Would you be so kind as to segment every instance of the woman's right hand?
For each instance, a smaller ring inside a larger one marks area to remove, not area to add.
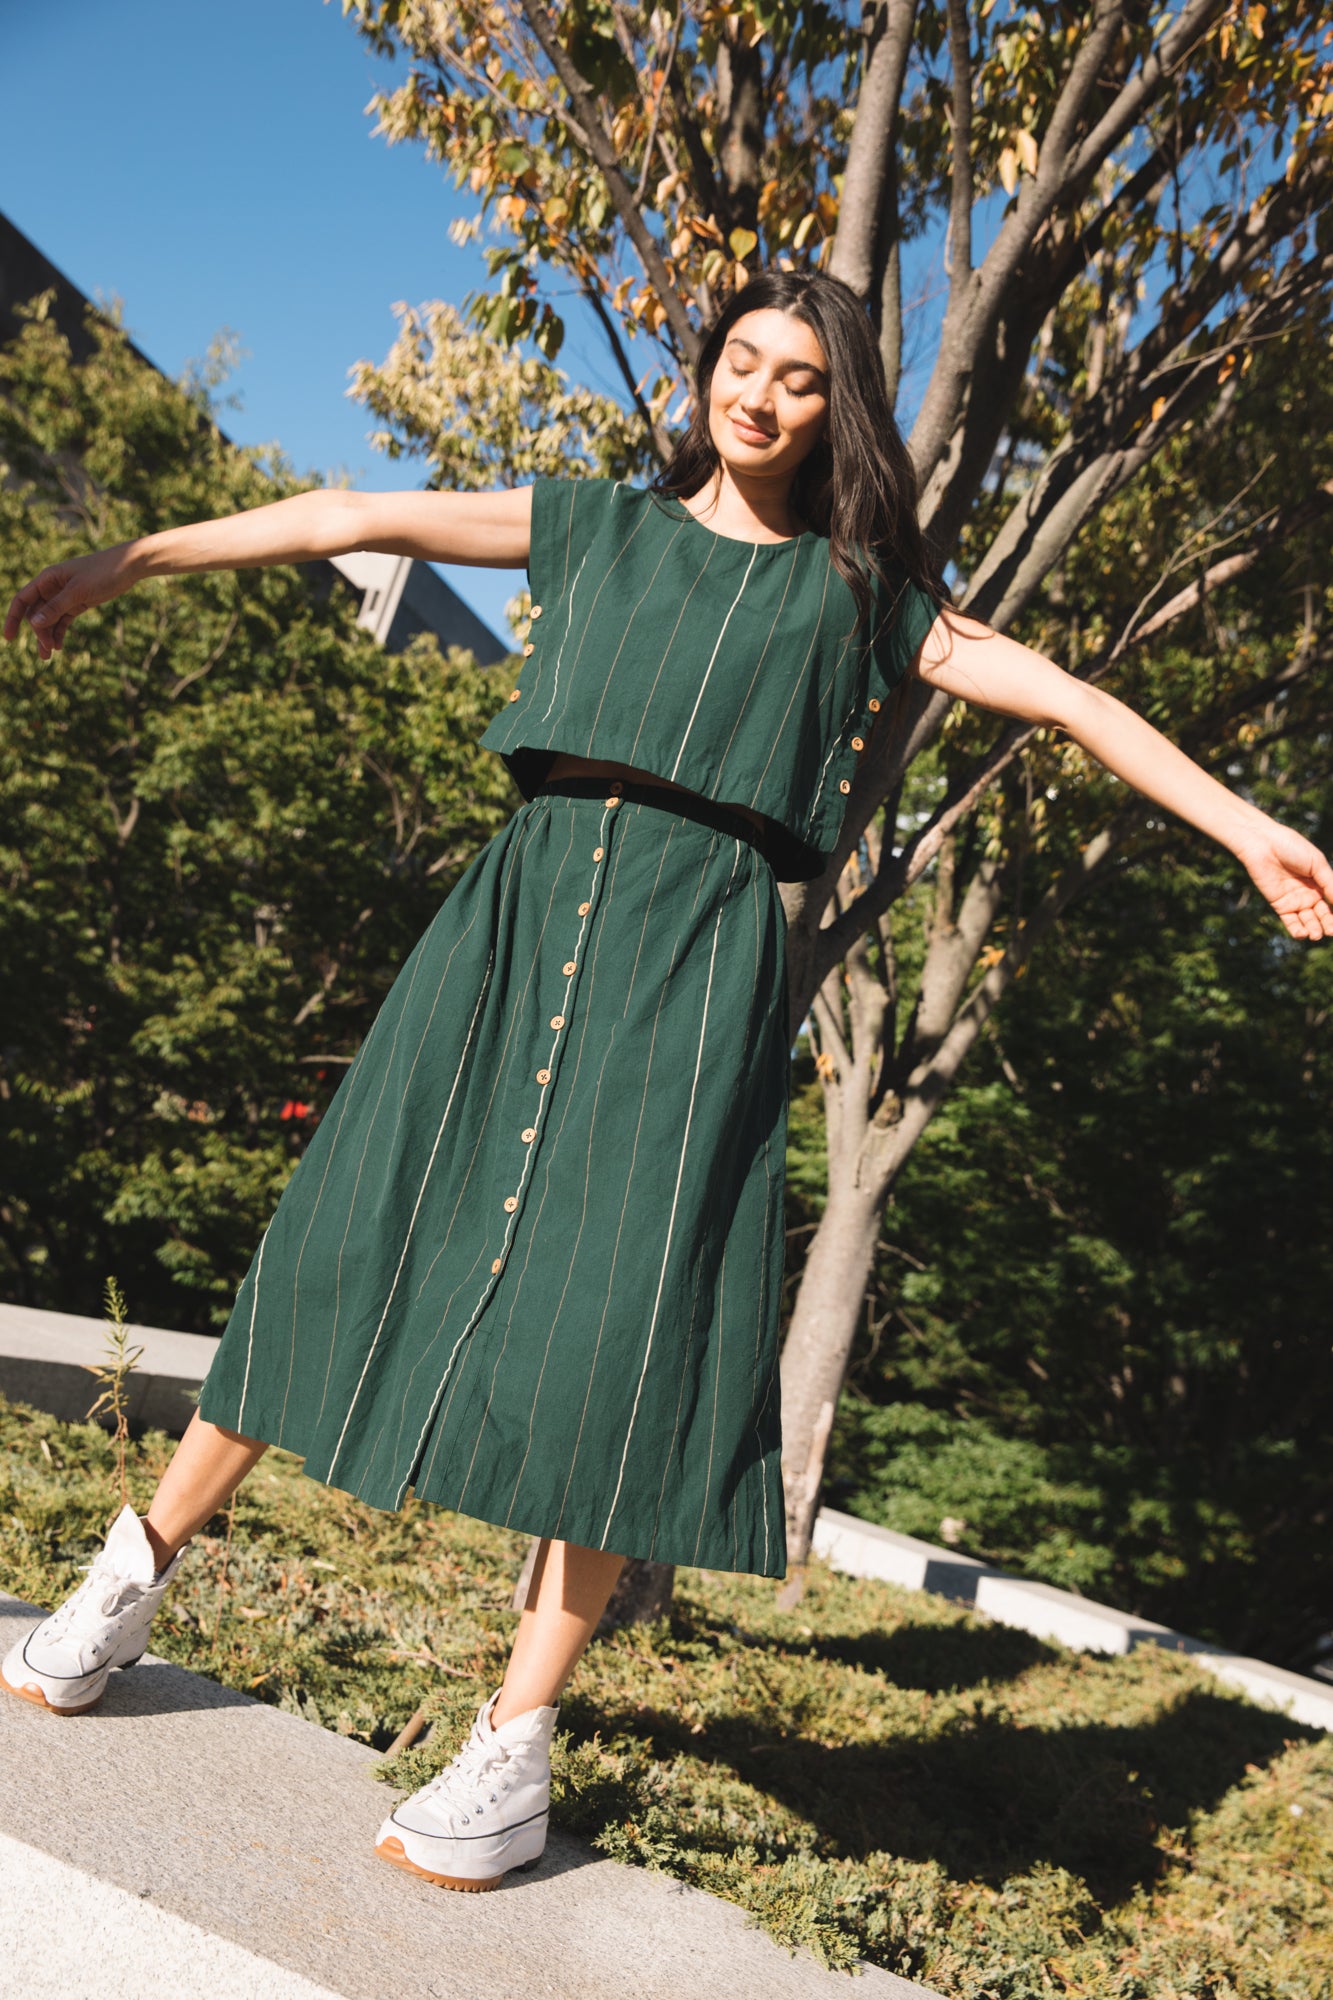
[[[72,623],[82,612],[123,594],[135,581],[126,564],[124,544],[48,566],[15,593],[4,620],[3,638],[15,642],[25,622],[32,628],[42,659],[49,659],[53,651],[61,649]]]

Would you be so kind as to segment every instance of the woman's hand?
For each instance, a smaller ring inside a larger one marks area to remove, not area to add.
[[[135,580],[124,559],[125,544],[48,566],[14,595],[5,618],[2,635],[6,641],[14,642],[26,621],[36,637],[42,659],[49,659],[53,651],[61,649],[72,623],[82,612],[123,594]]]
[[[1333,936],[1333,867],[1319,849],[1305,837],[1278,822],[1265,818],[1264,822],[1234,848],[1236,855],[1293,938],[1310,940]]]

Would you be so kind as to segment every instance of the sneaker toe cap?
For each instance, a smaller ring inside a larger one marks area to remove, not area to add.
[[[402,1835],[404,1831],[423,1836],[448,1838],[471,1831],[470,1826],[463,1825],[460,1816],[438,1807],[432,1810],[432,1802],[409,1799],[396,1808],[386,1821],[383,1833]]]
[[[34,1673],[56,1680],[80,1680],[97,1671],[100,1662],[96,1659],[86,1659],[73,1647],[59,1640],[44,1640],[40,1628],[25,1641],[21,1641],[12,1649],[5,1662],[5,1677],[12,1681],[23,1672]]]

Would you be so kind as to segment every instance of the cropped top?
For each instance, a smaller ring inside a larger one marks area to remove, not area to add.
[[[633,765],[723,804],[747,805],[770,821],[765,849],[780,879],[813,879],[822,873],[838,838],[855,763],[885,698],[899,682],[937,614],[932,598],[904,578],[876,588],[869,625],[858,634],[854,594],[831,563],[828,540],[811,531],[771,545],[723,537],[696,520],[680,500],[616,481],[540,479],[534,484],[529,565],[533,618],[519,685],[480,740],[502,756],[523,795],[531,799],[556,751]]]

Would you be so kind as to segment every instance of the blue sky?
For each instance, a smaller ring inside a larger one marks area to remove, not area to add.
[[[358,358],[382,359],[394,337],[393,301],[460,300],[485,277],[480,252],[449,241],[448,222],[476,206],[416,146],[389,148],[364,112],[373,91],[404,76],[404,64],[376,59],[333,0],[230,0],[223,6],[180,0],[68,0],[46,10],[0,0],[0,38],[8,87],[0,133],[0,207],[87,295],[123,301],[126,324],[143,351],[174,376],[224,327],[235,331],[245,351],[228,387],[239,403],[220,412],[224,427],[239,443],[278,443],[300,471],[332,478],[344,471],[363,489],[421,485],[424,471],[415,461],[390,462],[369,447],[369,416],[345,396],[349,368]],[[911,412],[933,344],[939,310],[937,245],[910,250],[908,367],[901,405]],[[575,308],[560,364],[579,380],[617,395],[620,386],[600,334]],[[521,580],[514,571],[444,570],[454,587],[504,636],[504,606]]]
[[[374,89],[405,74],[403,65],[377,62],[334,0],[227,0],[225,7],[183,0],[66,0],[57,8],[20,7],[0,5],[7,101],[0,125],[0,207],[86,294],[123,300],[127,327],[152,360],[173,376],[225,326],[249,349],[228,386],[241,403],[222,412],[223,427],[241,443],[279,443],[300,470],[332,476],[344,468],[363,489],[421,485],[424,468],[377,455],[367,442],[369,416],[345,397],[348,368],[359,358],[381,359],[394,335],[393,301],[455,300],[485,276],[480,255],[448,241],[449,219],[475,206],[415,147],[388,148],[363,111]],[[521,581],[516,572],[444,571],[479,614],[504,635],[503,606]],[[612,388],[610,371],[593,343],[573,336],[561,361],[583,380]]]

